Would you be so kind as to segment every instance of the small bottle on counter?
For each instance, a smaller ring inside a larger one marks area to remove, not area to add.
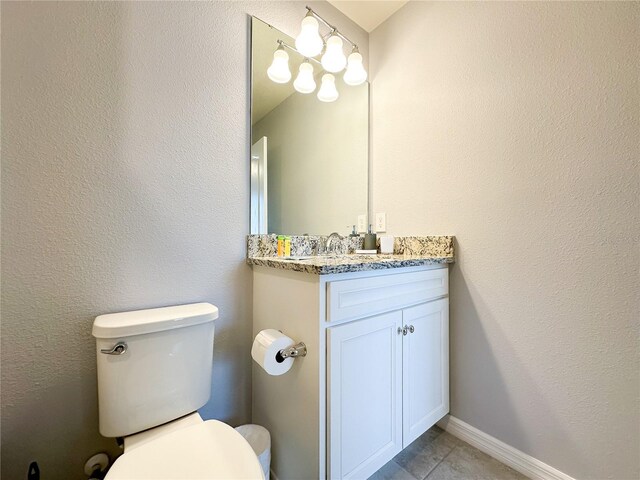
[[[287,257],[291,256],[291,237],[289,236],[285,236],[284,239],[284,256]]]
[[[277,238],[277,256],[279,257],[283,257],[284,255],[284,236],[282,235],[278,235]]]

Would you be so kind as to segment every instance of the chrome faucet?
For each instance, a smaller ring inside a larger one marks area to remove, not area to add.
[[[340,233],[334,232],[327,237],[326,242],[326,250],[328,254],[329,254],[333,253],[332,241],[335,239],[341,241],[345,238],[338,234]]]

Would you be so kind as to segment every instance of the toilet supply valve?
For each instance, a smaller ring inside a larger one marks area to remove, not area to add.
[[[125,353],[126,353],[128,347],[127,346],[126,342],[122,341],[117,343],[110,349],[101,349],[100,352],[104,354],[113,355],[121,355]]]
[[[94,455],[86,461],[84,468],[84,473],[91,478],[89,480],[100,480],[104,479],[108,469],[110,462],[110,460],[107,454],[101,452]]]

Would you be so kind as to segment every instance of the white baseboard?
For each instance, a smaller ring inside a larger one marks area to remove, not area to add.
[[[464,441],[526,476],[532,479],[541,480],[574,480],[572,477],[526,454],[483,432],[455,417],[448,415],[437,423],[442,428],[454,436]]]

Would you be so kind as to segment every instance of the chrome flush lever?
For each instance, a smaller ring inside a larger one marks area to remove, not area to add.
[[[113,355],[120,355],[124,354],[127,350],[127,344],[123,341],[117,343],[110,349],[101,349],[100,352],[104,354]]]

